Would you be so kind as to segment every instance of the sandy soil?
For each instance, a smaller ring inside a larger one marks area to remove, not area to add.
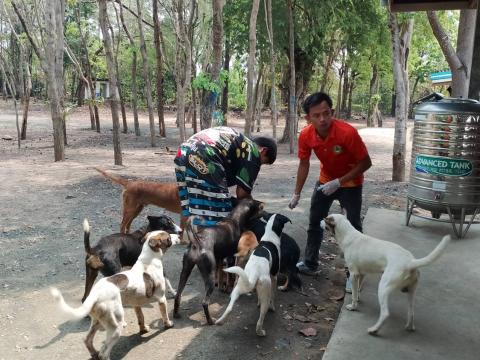
[[[167,114],[167,139],[157,138],[158,146],[151,149],[148,133],[148,118],[143,114],[141,118],[142,136],[138,138],[131,132],[121,135],[124,166],[113,166],[113,152],[111,144],[111,122],[107,108],[102,110],[102,132],[91,132],[87,109],[78,109],[69,117],[67,125],[68,143],[65,162],[53,163],[52,129],[48,111],[40,104],[34,104],[31,109],[27,140],[17,150],[15,120],[11,104],[1,102],[0,108],[0,359],[88,359],[88,354],[82,341],[89,324],[87,319],[77,322],[66,322],[65,317],[57,312],[48,291],[49,286],[60,287],[69,303],[79,305],[84,285],[84,259],[82,221],[86,216],[91,223],[93,239],[119,230],[121,188],[99,176],[91,167],[98,166],[125,177],[167,181],[174,181],[173,156],[166,148],[175,149],[178,144],[178,133],[174,126],[174,114]],[[176,320],[174,329],[163,331],[159,324],[158,307],[146,307],[146,322],[153,324],[151,333],[140,336],[133,311],[127,308],[127,327],[112,354],[113,359],[131,359],[157,357],[168,359],[321,359],[343,301],[344,267],[337,246],[327,238],[322,248],[323,273],[316,278],[304,277],[304,294],[293,292],[277,294],[277,312],[268,314],[266,322],[267,338],[257,338],[254,330],[258,312],[253,298],[245,295],[237,304],[227,324],[221,327],[205,326],[200,302],[203,295],[203,283],[197,270],[193,272],[185,291],[182,304],[183,319]],[[292,211],[286,207],[293,189],[297,162],[295,157],[288,154],[288,147],[282,144],[276,164],[262,168],[254,193],[256,197],[266,202],[270,211],[283,212],[295,221],[285,229],[304,247],[308,222],[309,194],[318,175],[318,161],[313,161],[312,169],[299,207]],[[364,129],[360,121],[355,123],[371,154],[374,166],[366,174],[363,214],[370,206],[400,209],[405,205],[405,183],[391,183],[391,158],[393,138],[392,120],[388,118],[383,129]],[[165,257],[165,266],[174,287],[178,281],[184,247],[180,246],[170,250]],[[212,303],[213,313],[220,313],[228,301],[228,295],[215,291]],[[131,228],[136,228],[142,224],[147,214],[161,214],[161,209],[152,207],[143,211]],[[305,337],[298,330],[310,327],[316,330],[317,336]],[[228,124],[241,127],[240,119],[232,115]],[[101,332],[96,339],[97,347],[105,336]],[[262,133],[272,134],[269,128]],[[174,304],[169,300],[170,312]]]

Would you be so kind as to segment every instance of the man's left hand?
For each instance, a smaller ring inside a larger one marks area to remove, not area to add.
[[[328,196],[331,195],[340,188],[341,184],[340,185],[340,181],[338,178],[319,186],[318,189],[319,191],[320,189],[323,193],[324,194]]]

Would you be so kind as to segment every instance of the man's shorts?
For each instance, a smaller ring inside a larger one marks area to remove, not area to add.
[[[187,217],[191,215],[198,216],[194,221],[194,225],[213,226],[229,214],[232,209],[232,205],[227,184],[225,169],[219,159],[214,155],[206,153],[204,146],[198,145],[194,152],[190,146],[181,145],[174,160],[175,166],[175,170],[182,210],[181,215]]]

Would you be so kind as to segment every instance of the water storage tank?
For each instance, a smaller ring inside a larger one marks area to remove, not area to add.
[[[445,98],[439,94],[434,94],[421,100],[415,109],[415,116],[410,177],[408,188],[407,215],[406,220],[407,226],[411,215],[427,217],[413,210],[417,207],[429,211],[433,220],[451,222],[456,235],[460,238],[465,235],[480,209],[480,103],[474,100],[467,99]]]

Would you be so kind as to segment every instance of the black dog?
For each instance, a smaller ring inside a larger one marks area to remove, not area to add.
[[[165,215],[160,216],[147,216],[148,224],[130,234],[117,233],[102,237],[94,247],[90,247],[90,231],[87,220],[84,223],[84,243],[86,255],[85,261],[86,273],[85,291],[82,300],[82,304],[88,296],[99,271],[105,276],[111,276],[121,271],[122,267],[133,266],[141,253],[143,244],[142,240],[149,231],[162,230],[172,234],[179,234],[181,231],[180,227],[175,224],[171,218]]]
[[[279,287],[279,290],[284,291],[290,290],[294,287],[301,290],[302,286],[302,282],[299,276],[296,264],[298,263],[300,256],[300,248],[294,239],[283,231],[280,238],[281,243],[280,250],[281,248],[280,260],[280,273],[284,274],[287,278],[285,284]],[[255,233],[257,239],[261,239],[265,232],[265,227],[269,219],[273,214],[265,212],[261,218],[252,219],[246,226],[246,229]]]
[[[196,264],[203,278],[206,292],[202,304],[208,325],[213,325],[214,322],[210,315],[208,305],[209,307],[210,298],[215,286],[215,273],[217,264],[221,264],[224,258],[232,257],[237,249],[238,242],[241,234],[245,229],[245,224],[253,218],[261,216],[263,211],[263,203],[250,199],[242,199],[234,208],[228,216],[223,220],[218,222],[216,226],[201,228],[196,232],[192,227],[190,218],[186,228],[190,243],[183,257],[183,265],[175,298],[174,311],[174,317],[179,317],[179,311],[181,296],[187,281]]]

